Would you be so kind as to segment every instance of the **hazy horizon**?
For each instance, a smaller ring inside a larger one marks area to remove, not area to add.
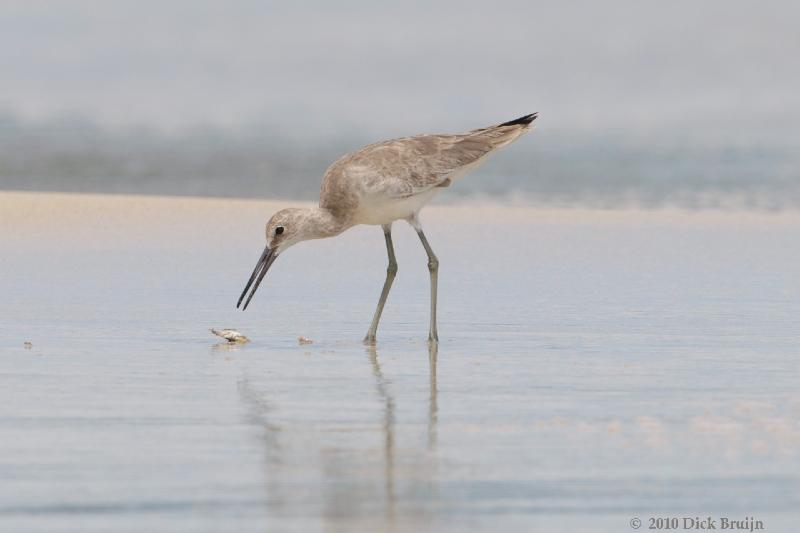
[[[345,3],[207,2],[104,2],[83,0],[60,4],[11,1],[0,8],[0,189],[10,189],[314,198],[324,169],[343,152],[376,140],[425,132],[455,132],[491,124],[534,111],[541,113],[536,131],[489,162],[479,173],[459,184],[456,193],[522,197],[534,202],[706,206],[731,204],[772,209],[800,206],[800,71],[793,53],[800,45],[794,24],[800,8],[783,0],[767,8],[746,2],[673,2],[668,4],[519,2]]]

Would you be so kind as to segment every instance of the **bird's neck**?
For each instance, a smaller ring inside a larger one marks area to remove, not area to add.
[[[331,210],[317,206],[308,208],[305,214],[310,231],[309,239],[316,239],[336,236],[352,226],[348,220],[335,214]]]

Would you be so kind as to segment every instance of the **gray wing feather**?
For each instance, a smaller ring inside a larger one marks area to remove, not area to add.
[[[530,128],[530,124],[503,124],[456,135],[422,135],[397,139],[376,143],[342,157],[331,165],[323,179],[322,198],[336,196],[336,189],[342,189],[345,182],[357,182],[365,194],[377,194],[395,198],[412,196],[436,187],[449,185],[449,179],[460,177],[483,161],[489,154],[514,140]]]

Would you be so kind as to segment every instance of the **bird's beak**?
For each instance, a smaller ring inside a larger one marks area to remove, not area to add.
[[[252,284],[252,290],[246,300],[242,309],[246,310],[249,303],[255,293],[266,273],[278,255],[275,251],[267,246],[258,261],[256,266],[249,279],[237,303],[237,309],[241,304]]]

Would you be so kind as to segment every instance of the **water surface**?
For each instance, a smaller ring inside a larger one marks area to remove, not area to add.
[[[400,269],[374,349],[361,345],[386,269],[382,236],[376,228],[355,228],[336,239],[299,245],[277,261],[246,314],[232,308],[262,245],[261,222],[274,207],[256,202],[95,197],[80,202],[62,196],[3,194],[0,328],[0,524],[2,531],[369,531],[392,530],[627,531],[632,517],[707,515],[762,519],[770,531],[793,531],[800,502],[800,399],[797,362],[800,303],[796,215],[508,209],[491,207],[433,208],[425,218],[428,236],[440,259],[440,348],[431,352],[427,344],[427,260],[412,231],[398,224],[395,238]],[[254,340],[245,346],[220,345],[207,327],[238,327]],[[315,340],[300,347],[299,334]]]

